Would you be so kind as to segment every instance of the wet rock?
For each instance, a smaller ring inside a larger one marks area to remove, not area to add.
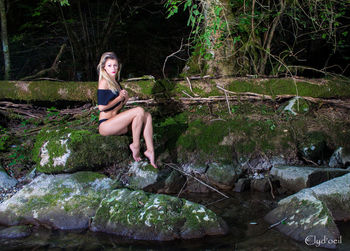
[[[178,193],[182,188],[186,181],[186,178],[177,171],[173,170],[170,174],[166,179],[165,181],[164,192],[167,193]]]
[[[263,179],[255,179],[251,180],[250,186],[251,190],[255,191],[264,192],[270,191],[270,186],[269,182],[268,177],[264,177]]]
[[[215,185],[222,189],[231,189],[235,181],[237,181],[239,176],[242,172],[242,169],[238,167],[233,165],[221,164],[213,162],[209,164],[209,167],[206,173],[206,176],[210,182],[210,183]]]
[[[349,170],[336,169],[330,168],[300,167],[302,166],[276,166],[271,169],[270,173],[275,179],[279,180],[281,186],[286,189],[292,192],[297,192],[305,188],[314,186],[331,179],[349,173]]]
[[[242,192],[246,191],[250,189],[250,179],[246,178],[242,178],[240,179],[235,183],[234,190],[236,192]]]
[[[38,174],[37,173],[36,168],[33,168],[33,170],[26,174],[26,175],[19,179],[19,182],[26,184],[30,183]]]
[[[159,169],[154,168],[154,167],[147,162],[143,161],[138,161],[140,162],[134,162],[129,165],[128,177],[128,183],[129,187],[136,189],[144,189],[151,186],[156,184],[159,177]]]
[[[311,196],[301,200],[293,199],[290,203],[281,205],[269,213],[265,218],[269,223],[273,224],[279,222],[281,222],[277,229],[297,241],[304,242],[313,236],[320,240],[326,237],[333,240],[339,238],[340,234],[335,223],[332,218],[329,210],[322,202]],[[321,245],[321,247],[330,248],[335,248],[337,245],[325,243]]]
[[[19,238],[23,238],[28,236],[31,234],[31,230],[29,226],[13,226],[4,229],[0,231],[0,238],[10,239]]]
[[[342,176],[335,178],[311,188],[307,188],[278,202],[278,207],[266,215],[265,220],[272,224],[278,222],[282,222],[277,227],[280,231],[298,241],[305,242],[312,241],[311,238],[322,240],[326,237],[326,241],[319,246],[329,248],[335,248],[340,237],[339,231],[334,221],[341,221],[350,219],[350,174],[346,174]]]
[[[183,171],[190,174],[203,174],[207,171],[208,167],[206,164],[196,164],[190,163],[192,164],[187,163],[182,166]]]
[[[101,200],[111,191],[120,185],[114,181],[101,174],[90,172],[80,172],[71,174],[47,175],[43,174],[34,179],[30,184],[26,185],[17,193],[9,199],[0,204],[0,224],[7,225],[30,224],[37,224],[60,229],[82,229],[87,228],[91,217],[95,214]]]
[[[329,166],[333,168],[347,168],[349,165],[350,167],[350,150],[348,150],[342,147],[339,147],[332,155],[329,162]]]
[[[187,201],[183,199],[161,194],[149,194],[142,191],[134,191],[126,189],[117,189],[108,195],[101,203],[97,211],[90,228],[93,231],[100,231],[145,240],[158,240],[163,241],[167,240],[199,238],[208,235],[219,235],[227,233],[227,226],[215,213],[201,205]]]
[[[13,187],[18,183],[16,179],[9,176],[5,170],[0,165],[0,189],[4,189],[5,190],[9,189]]]
[[[204,185],[198,181],[193,178],[188,178],[188,180],[186,186],[184,190],[184,192],[191,193],[207,193],[211,191],[212,191],[208,186]]]
[[[82,170],[93,170],[105,165],[126,163],[130,157],[128,146],[128,140],[126,136],[111,136],[105,137],[95,133],[85,130],[74,130],[67,128],[63,128],[55,130],[50,130],[44,129],[37,135],[35,145],[33,151],[33,159],[36,163],[37,171],[45,173],[53,173],[70,172]]]
[[[320,164],[329,157],[329,151],[327,148],[326,140],[327,136],[322,132],[309,132],[304,138],[298,145],[298,150],[305,160],[310,160],[316,163]]]

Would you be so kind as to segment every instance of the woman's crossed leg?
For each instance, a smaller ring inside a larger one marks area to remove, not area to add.
[[[133,141],[129,146],[135,161],[141,161],[140,152],[140,139],[141,131],[144,124],[144,129],[143,134],[145,141],[147,149],[144,153],[146,157],[150,160],[151,165],[157,169],[154,158],[153,133],[152,118],[150,113],[144,111],[144,109],[140,107],[136,107],[125,111],[118,114],[104,122],[100,124],[99,129],[99,133],[104,136],[113,135],[120,135],[124,134],[128,131],[128,127],[131,126]]]

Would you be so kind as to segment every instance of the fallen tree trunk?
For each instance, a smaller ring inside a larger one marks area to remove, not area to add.
[[[97,82],[62,82],[40,81],[0,81],[0,100],[4,100],[27,101],[27,102],[44,101],[48,102],[65,101],[90,102],[95,103],[97,102]]]
[[[332,82],[325,80],[297,80],[288,78],[284,79],[248,79],[236,78],[214,79],[203,79],[195,80],[188,78],[183,81],[177,82],[168,86],[166,82],[162,81],[154,81],[154,79],[129,79],[122,82],[122,86],[129,92],[130,99],[128,105],[146,104],[151,105],[170,102],[180,102],[184,104],[189,104],[206,103],[227,101],[264,101],[279,102],[297,96],[302,97],[310,102],[326,104],[350,109],[350,86],[344,83]],[[51,102],[64,101],[97,104],[97,82],[63,82],[41,81],[0,81],[0,100],[27,102]]]

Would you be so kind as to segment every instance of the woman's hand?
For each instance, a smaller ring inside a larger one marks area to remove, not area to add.
[[[120,93],[121,97],[122,97],[125,99],[121,102],[124,104],[126,104],[129,98],[128,93],[126,90],[121,90]]]

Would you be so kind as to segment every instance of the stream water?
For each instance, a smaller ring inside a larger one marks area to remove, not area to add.
[[[262,219],[276,204],[277,199],[274,201],[269,193],[246,192],[231,194],[231,199],[219,200],[223,198],[219,194],[203,195],[194,194],[190,195],[186,195],[186,199],[203,204],[221,216],[228,223],[230,231],[228,235],[217,237],[208,237],[197,240],[180,240],[168,242],[142,241],[137,241],[113,235],[101,233],[95,233],[88,231],[64,231],[50,230],[42,228],[35,228],[30,236],[22,239],[0,239],[0,250],[121,250],[220,250],[247,250],[251,251],[272,250],[307,250],[316,250],[321,251],[326,249],[308,246],[303,243],[296,242],[274,229],[268,230],[269,225]],[[343,251],[350,250],[350,223],[341,223],[339,227],[342,237],[342,241],[337,250]]]

